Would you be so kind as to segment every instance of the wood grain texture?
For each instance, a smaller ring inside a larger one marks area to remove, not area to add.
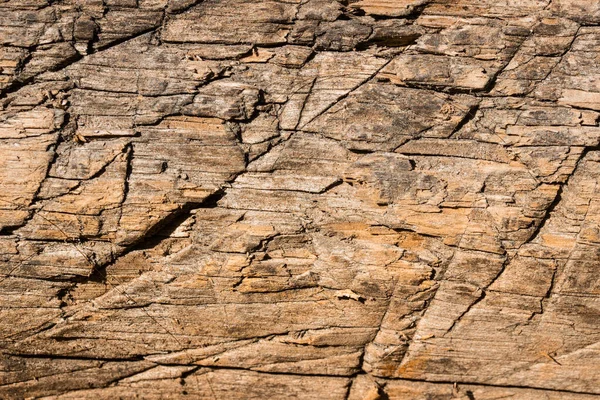
[[[89,0],[0,0],[0,399],[183,399],[552,399],[585,400],[600,397],[600,8],[583,0]]]

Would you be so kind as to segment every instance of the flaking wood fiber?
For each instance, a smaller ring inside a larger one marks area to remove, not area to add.
[[[600,398],[600,1],[585,0],[0,0],[0,399],[306,399],[575,400]]]

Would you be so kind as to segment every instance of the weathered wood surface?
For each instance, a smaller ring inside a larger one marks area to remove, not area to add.
[[[221,399],[593,399],[600,394],[600,2],[585,0],[0,0],[0,399],[196,398]]]

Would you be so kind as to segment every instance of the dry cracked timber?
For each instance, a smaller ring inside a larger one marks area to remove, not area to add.
[[[590,399],[600,397],[600,2],[585,0],[0,0],[0,399],[92,399],[472,399]]]

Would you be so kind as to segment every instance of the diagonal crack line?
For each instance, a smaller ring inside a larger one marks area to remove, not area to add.
[[[297,130],[301,130],[305,127],[324,114],[341,101],[348,97],[356,91],[363,86],[368,83],[377,76],[377,74],[392,62],[393,58],[388,60],[379,68],[357,85],[346,93],[340,96],[323,110],[313,117],[310,120],[299,127],[297,127]]]
[[[456,325],[461,321],[463,317],[469,313],[472,308],[485,299],[486,295],[486,290],[494,281],[498,279],[503,272],[507,264],[506,260],[501,269],[491,283],[483,289],[480,288],[481,292],[478,298],[473,302],[456,318],[448,329],[444,332],[443,337],[452,332]]]
[[[560,185],[559,189],[553,201],[547,209],[540,222],[527,240],[522,243],[517,250],[526,244],[530,243],[538,237],[542,229],[550,219],[553,212],[557,206],[562,200],[562,194],[564,189],[569,183],[571,179],[575,174],[588,152],[598,150],[600,146],[591,146],[586,148],[581,154],[574,168],[566,182]],[[482,288],[479,297],[470,305],[467,308],[452,324],[444,334],[445,336],[452,331],[457,324],[472,308],[485,299],[487,290],[499,279],[512,259],[507,255],[499,271],[490,282],[489,284]],[[550,289],[542,299],[542,301],[550,296]],[[554,277],[556,270],[553,275],[553,279],[552,286],[554,283]]]
[[[311,82],[306,96],[301,106],[298,117],[298,120],[294,128],[294,131],[297,131],[299,126],[302,119],[302,116],[307,103],[312,94],[312,92],[318,80],[318,76],[315,76]]]
[[[98,264],[95,259],[89,256],[81,249],[77,245],[77,243],[70,242],[75,248],[85,259],[90,265],[92,269],[88,277],[79,280],[83,282],[99,277],[101,281],[105,282],[121,295],[134,304],[139,304],[125,291],[120,288],[125,284],[113,275],[113,279],[118,283],[115,284],[109,279],[106,272],[106,268],[113,264],[121,257],[136,249],[138,244],[154,236],[159,232],[174,219],[183,215],[188,215],[193,208],[206,207],[214,207],[219,199],[223,197],[225,193],[223,189],[220,189],[199,203],[189,203],[181,207],[180,211],[172,214],[153,227],[147,234],[142,237],[125,249],[111,262],[101,265]],[[157,326],[174,340],[182,349],[185,345],[165,326],[147,310],[145,306],[140,306],[139,309]],[[68,235],[61,230],[67,239]]]
[[[561,63],[566,55],[571,51],[574,43],[577,38],[578,37],[582,27],[582,25],[580,25],[577,29],[573,36],[572,40],[569,43],[565,50],[558,56],[558,60],[554,65],[542,79],[540,79],[540,82],[542,82],[549,78],[552,74],[558,67]]]
[[[536,239],[539,235],[544,226],[546,225],[551,216],[551,215],[562,199],[562,195],[565,187],[567,187],[572,178],[576,173],[581,164],[587,155],[591,151],[596,151],[600,150],[600,146],[589,146],[584,148],[577,161],[575,166],[566,181],[560,185],[556,195],[554,199],[550,205],[546,210],[544,215],[539,223],[528,239],[519,246],[519,249],[526,244],[530,243]]]
[[[78,53],[72,57],[66,59],[55,67],[43,72],[59,72],[82,60],[91,55],[101,53],[114,47],[127,42],[138,38],[149,33],[155,32],[162,27],[162,21],[161,23],[153,27],[137,33],[135,35],[120,39],[98,48],[95,50],[85,55]],[[10,85],[4,89],[0,90],[0,100],[5,99],[8,95],[16,92],[35,81],[35,79],[42,73],[38,73],[23,80],[16,80]],[[162,19],[164,20],[164,15]]]
[[[483,93],[488,94],[493,90],[496,85],[498,77],[502,74],[511,63],[517,56],[527,41],[534,36],[533,28],[531,28],[529,33],[521,42],[512,54],[511,54],[509,59],[505,62],[503,66],[496,71],[486,84],[482,91]]]
[[[364,360],[367,346],[375,342],[381,330],[387,316],[391,308],[393,302],[396,289],[399,283],[399,279],[397,279],[394,284],[386,309],[384,313],[378,326],[378,328],[373,337],[373,340],[365,344],[360,362],[358,369],[360,371],[364,371]]]
[[[555,268],[552,274],[551,281],[547,291],[540,301],[540,312],[533,313],[529,320],[533,319],[535,315],[539,315],[544,313],[544,306],[545,302],[551,298],[559,271],[559,267],[555,260]],[[565,265],[570,261],[576,248],[579,241],[582,233],[584,229],[584,225],[590,211],[591,205],[591,198],[588,202],[586,210],[583,216],[575,242],[573,246],[570,250],[568,256],[567,254]],[[580,163],[587,154],[593,148],[588,148],[582,153],[581,157],[578,161],[576,167],[573,172],[569,177],[569,179],[574,175]],[[595,193],[597,188],[597,181],[594,185],[593,193]]]

